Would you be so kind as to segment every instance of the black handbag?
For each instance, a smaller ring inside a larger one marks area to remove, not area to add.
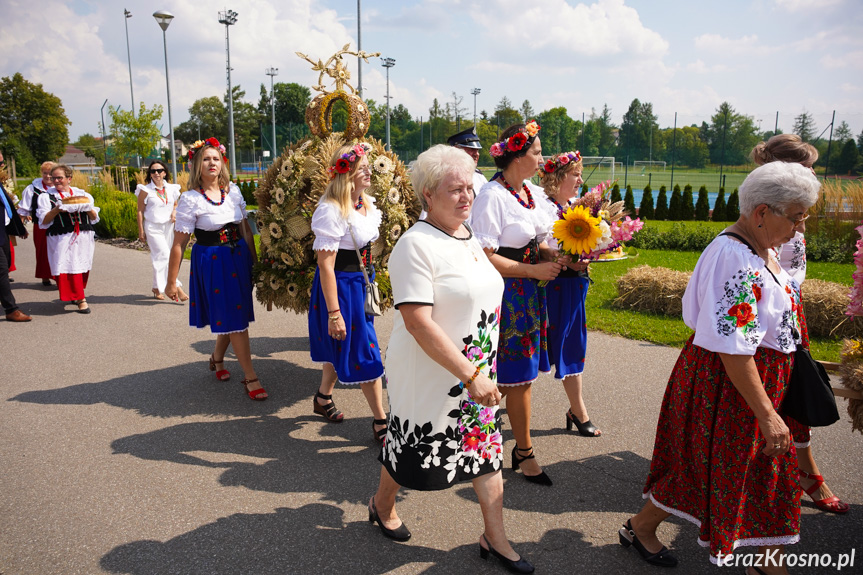
[[[780,409],[780,413],[810,427],[819,427],[831,425],[840,419],[834,395],[827,372],[821,363],[814,360],[807,349],[799,345],[794,355],[794,362],[788,385]]]

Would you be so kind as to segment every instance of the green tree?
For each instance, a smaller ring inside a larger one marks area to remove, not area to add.
[[[557,107],[541,112],[536,118],[542,129],[540,135],[544,155],[557,154],[578,149],[578,139],[580,124],[569,116],[565,107]]]
[[[642,198],[638,212],[639,218],[643,220],[654,219],[654,204],[651,187],[648,185],[643,188]]]
[[[614,131],[618,127],[613,123],[611,111],[607,104],[604,104],[602,111],[597,118],[599,130],[599,139],[598,146],[601,155],[614,155],[614,150],[616,145]]]
[[[621,201],[622,199],[620,192],[620,186],[616,181],[613,185],[612,190],[610,195],[610,199],[611,203],[615,203]]]
[[[88,133],[85,133],[76,140],[72,145],[84,151],[85,155],[90,158],[93,158],[96,165],[101,166],[105,165],[105,150],[101,139],[97,139],[92,135]]]
[[[814,139],[817,129],[812,115],[804,110],[801,114],[795,117],[792,132],[793,133],[799,135],[803,141],[810,142]]]
[[[839,143],[843,143],[849,139],[853,139],[853,135],[849,126],[846,121],[842,120],[836,128],[833,134],[833,141]]]
[[[529,101],[526,99],[522,104],[520,110],[521,115],[524,122],[528,122],[536,117],[536,114]]]
[[[516,123],[521,123],[522,121],[521,113],[513,107],[512,103],[505,95],[500,101],[495,108],[495,119],[501,131]]]
[[[626,113],[624,114],[620,128],[619,145],[622,154],[626,154],[630,161],[648,159],[650,155],[652,134],[659,132],[657,121],[658,117],[653,112],[652,104],[647,102],[643,103],[636,98],[631,103]]]
[[[113,151],[116,156],[112,159],[124,158],[127,160],[135,156],[146,158],[159,148],[161,136],[160,128],[157,123],[161,118],[163,110],[162,106],[157,104],[148,110],[145,103],[141,102],[137,115],[120,109],[119,107],[109,106],[110,127],[109,131],[113,140],[112,144]]]
[[[213,137],[226,144],[228,131],[227,122],[227,109],[223,101],[217,96],[211,96],[196,100],[188,109],[190,119],[180,124],[175,130],[175,137],[188,145],[200,139],[205,139]]]
[[[836,164],[836,172],[840,174],[850,174],[857,164],[859,157],[859,153],[856,145],[853,139],[848,139],[843,146],[838,156]]]
[[[711,119],[710,126],[703,124],[700,133],[702,140],[708,145],[710,161],[716,164],[733,165],[741,165],[747,163],[749,152],[759,140],[758,130],[753,117],[737,113],[728,102],[722,102]]]
[[[637,214],[634,201],[634,196],[631,185],[627,185],[625,194],[624,199],[624,208],[625,212],[629,214],[633,217]]]
[[[666,186],[662,185],[660,188],[656,204],[654,215],[654,219],[659,220],[664,220],[668,219],[669,212]]]
[[[0,146],[5,150],[10,150],[17,144],[17,148],[26,148],[28,154],[37,162],[59,158],[63,153],[69,140],[68,131],[69,122],[59,98],[43,89],[41,84],[35,84],[28,81],[18,72],[11,77],[3,77],[0,81]],[[20,162],[16,155],[16,162]]]
[[[691,184],[686,184],[683,192],[681,204],[681,220],[688,221],[692,221],[695,217],[695,213],[694,198]]]
[[[724,187],[720,187],[718,193],[714,206],[711,219],[714,221],[727,221],[727,207],[725,197],[725,191]]]
[[[700,221],[709,221],[710,210],[707,187],[703,184],[698,191],[698,199],[695,208],[695,220]]]
[[[682,196],[679,184],[675,184],[669,203],[668,216],[668,220],[675,221],[679,221],[683,219],[682,214]]]
[[[736,222],[740,216],[739,199],[738,189],[735,189],[729,196],[726,208],[726,221],[732,222]]]

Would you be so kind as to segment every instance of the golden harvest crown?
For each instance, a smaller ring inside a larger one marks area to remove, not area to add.
[[[348,118],[343,137],[348,140],[363,138],[369,128],[370,116],[368,109],[354,88],[348,82],[351,76],[343,60],[345,54],[356,56],[368,63],[368,58],[380,56],[379,52],[371,53],[349,50],[350,44],[346,44],[343,48],[330,57],[325,63],[320,59],[316,62],[303,53],[296,52],[297,55],[312,64],[312,69],[320,72],[318,84],[311,87],[320,93],[312,99],[306,109],[305,119],[313,135],[324,139],[332,133],[332,109],[337,100],[343,101],[348,107]],[[335,90],[329,93],[324,86],[324,76],[329,76],[335,83]],[[351,90],[346,92],[345,87]]]

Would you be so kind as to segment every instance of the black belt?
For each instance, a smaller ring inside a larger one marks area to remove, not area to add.
[[[230,223],[220,229],[211,231],[195,228],[194,233],[197,244],[207,247],[227,245],[233,248],[237,245],[241,238],[238,224]]]
[[[355,250],[351,249],[338,249],[334,266],[334,271],[357,272],[361,271],[360,264]],[[364,264],[367,269],[371,266],[371,241],[360,249]]]
[[[533,238],[530,242],[521,248],[499,247],[495,253],[508,259],[522,263],[536,264],[539,263],[539,246],[536,238]]]
[[[568,267],[566,267],[559,273],[558,278],[582,278],[590,280],[589,273],[585,270],[578,270],[580,271],[573,270]]]

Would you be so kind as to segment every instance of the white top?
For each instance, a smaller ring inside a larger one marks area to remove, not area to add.
[[[176,212],[175,231],[182,233],[192,234],[196,228],[207,231],[213,231],[218,230],[230,223],[239,223],[246,218],[246,204],[238,187],[230,182],[229,191],[221,205],[217,206],[208,202],[204,195],[197,190],[190,190],[185,192],[180,196]]]
[[[777,283],[761,258],[752,253],[748,247],[728,236],[718,236],[709,244],[700,257],[683,296],[683,319],[687,326],[695,330],[694,344],[711,351],[735,355],[754,355],[758,347],[765,347],[785,353],[793,352],[800,341],[797,308],[800,304],[800,285],[782,269],[776,277]]]
[[[369,198],[369,202],[365,204],[366,212],[365,216],[356,210],[352,210],[348,219],[344,218],[339,207],[331,202],[321,199],[314,212],[311,223],[311,228],[315,235],[313,251],[338,251],[339,249],[352,250],[364,247],[367,243],[377,240],[382,219],[382,214],[374,204],[374,198]],[[348,223],[352,225],[355,244],[349,229]]]
[[[778,248],[777,253],[779,265],[801,285],[805,279],[807,263],[806,258],[805,242],[804,235],[798,231],[792,239]]]
[[[31,212],[30,210],[32,203],[32,199],[34,192],[34,188],[38,188],[42,192],[46,191],[42,178],[37,178],[23,190],[21,200],[18,205],[17,210],[18,214],[22,216],[31,216]]]
[[[168,223],[171,219],[171,215],[174,209],[174,205],[178,200],[181,194],[179,184],[164,183],[164,188],[166,199],[164,200],[158,196],[155,185],[152,182],[145,185],[140,183],[134,192],[137,197],[141,194],[145,194],[144,200],[145,206],[144,217],[146,221],[153,223]]]
[[[95,210],[98,216],[94,219],[90,218],[90,222],[94,224],[100,221],[98,214],[100,210],[95,204],[93,196],[81,189],[70,187],[71,192],[64,192],[61,194],[56,188],[52,187],[38,197],[36,217],[40,228],[47,230],[52,226],[54,220],[46,224],[42,224],[46,214],[53,209],[52,199],[56,201],[61,198],[75,196],[85,196],[89,199],[89,204],[75,204],[66,206],[62,206],[62,210],[68,212]]]
[[[476,237],[483,248],[496,249],[500,247],[519,248],[524,246],[537,236],[539,242],[546,241],[551,232],[548,223],[548,212],[544,204],[548,203],[541,188],[530,182],[526,182],[534,201],[535,209],[524,208],[513,195],[496,180],[485,184],[475,200],[470,221]]]

